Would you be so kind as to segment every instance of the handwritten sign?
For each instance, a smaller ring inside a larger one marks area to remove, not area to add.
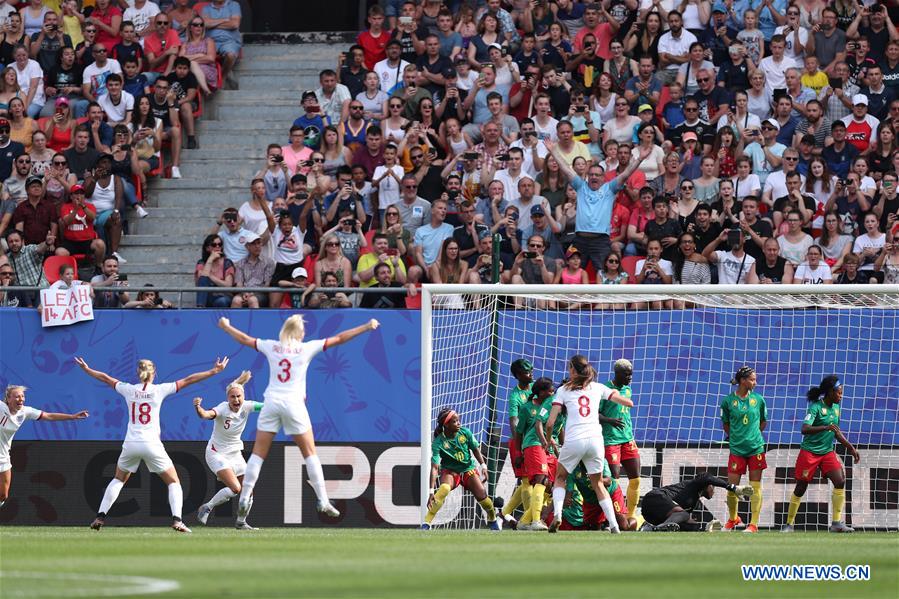
[[[41,290],[41,315],[42,327],[50,327],[68,325],[87,320],[94,320],[93,303],[90,293],[90,287],[86,285],[77,285],[70,288],[58,287],[54,285],[47,289]]]

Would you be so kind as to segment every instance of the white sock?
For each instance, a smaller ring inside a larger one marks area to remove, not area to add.
[[[182,515],[183,491],[179,482],[168,484],[168,498],[173,518],[181,519]]]
[[[599,504],[603,511],[609,524],[611,530],[615,531],[619,529],[616,516],[611,498],[607,496],[605,499],[599,500]]]
[[[245,471],[239,501],[241,504],[248,505],[252,496],[255,484],[258,479],[262,465],[264,461],[259,455],[252,454]]]
[[[4,501],[0,501],[0,508],[2,508],[5,503],[5,499]]]
[[[329,498],[326,489],[322,466],[317,454],[313,454],[305,458],[305,462],[309,481],[315,492],[320,503],[329,503]]]
[[[104,493],[99,509],[99,513],[108,514],[111,507],[117,499],[124,484],[123,482],[115,478],[113,478],[108,485]]]
[[[234,497],[238,495],[229,488],[225,486],[215,494],[207,503],[210,509],[228,502]]]
[[[566,491],[565,487],[558,486],[554,486],[552,494],[553,502],[554,520],[561,522],[563,507],[565,499]]]

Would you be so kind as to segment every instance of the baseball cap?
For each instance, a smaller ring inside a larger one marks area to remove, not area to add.
[[[654,110],[650,104],[641,104],[638,109],[638,113],[648,110],[650,111]]]
[[[448,68],[443,69],[441,73],[445,80],[446,79],[458,77],[456,72],[455,69],[447,67]]]
[[[774,118],[770,118],[765,120],[762,124],[766,124],[772,127],[777,130],[780,130],[780,126],[779,122],[775,119]]]
[[[712,8],[711,13],[720,12],[726,14],[728,13],[726,6],[723,2],[715,2]]]
[[[308,278],[307,270],[303,267],[296,267],[292,272],[291,276],[294,278],[303,277]]]
[[[4,127],[8,128],[10,127],[10,123],[8,119],[1,117],[0,118],[0,127]]]
[[[488,45],[488,50],[491,49],[495,49],[502,50],[502,46],[498,43],[495,43],[495,42]]]
[[[57,98],[55,102],[55,106],[58,107],[64,105],[68,106],[69,105],[69,101],[66,97],[62,96],[61,96]]]
[[[79,184],[75,184],[77,185],[73,185],[69,192],[70,195],[74,193],[80,193],[84,194],[85,190],[83,186]]]
[[[565,256],[566,258],[567,259],[574,255],[580,255],[579,251],[575,246],[571,246],[566,252]]]
[[[312,90],[307,90],[302,93],[301,99],[301,103],[310,98],[318,99],[314,91]]]
[[[867,106],[869,104],[867,96],[863,94],[855,94],[852,98],[852,102],[854,106],[857,105],[863,105]]]
[[[489,229],[484,229],[479,231],[478,238],[479,240],[483,240],[484,238],[491,237],[491,233],[490,233]]]
[[[43,185],[43,178],[39,176],[35,175],[32,175],[27,178],[26,183],[26,187],[28,187],[35,183],[42,185]]]
[[[698,137],[696,133],[691,131],[688,131],[682,135],[682,141],[690,141],[688,140],[698,141]]]
[[[240,241],[244,244],[248,244],[256,241],[262,238],[255,232],[251,232],[241,238]]]
[[[276,216],[281,217],[290,217],[290,212],[287,210],[281,209],[283,210],[279,210],[276,214]]]
[[[532,216],[537,215],[545,215],[545,213],[544,209],[542,205],[537,205],[532,207],[531,206],[530,213]]]

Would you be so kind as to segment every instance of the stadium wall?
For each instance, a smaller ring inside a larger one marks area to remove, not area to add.
[[[865,417],[852,419],[848,434],[867,456],[860,468],[847,463],[850,484],[849,509],[877,506],[869,527],[891,526],[899,513],[899,434],[896,421],[877,416],[895,414],[899,402],[898,313],[894,311],[804,311],[784,321],[782,315],[757,311],[748,322],[719,310],[586,314],[580,326],[603,326],[599,347],[582,347],[604,369],[613,357],[627,357],[639,365],[634,383],[637,406],[633,412],[644,465],[643,493],[653,485],[668,484],[696,469],[726,464],[726,456],[711,461],[709,449],[720,451],[723,435],[716,420],[718,399],[729,390],[724,373],[710,373],[700,367],[729,353],[759,368],[760,390],[776,409],[767,432],[777,485],[788,487],[810,375],[793,373],[797,364],[815,363],[815,372],[840,368],[847,384],[847,411],[862,410]],[[10,500],[0,513],[2,523],[83,525],[90,521],[115,465],[128,417],[117,393],[81,373],[71,358],[81,355],[94,367],[131,382],[138,357],[155,360],[161,381],[173,380],[209,367],[218,355],[232,358],[227,372],[169,398],[163,409],[163,439],[181,475],[187,515],[220,486],[205,465],[204,450],[212,425],[196,417],[190,399],[200,396],[208,409],[222,401],[225,387],[243,368],[255,373],[246,395],[260,400],[269,376],[262,356],[231,341],[215,324],[220,311],[103,311],[94,321],[56,329],[41,329],[33,311],[2,309],[0,315],[0,385],[26,384],[28,405],[60,413],[88,409],[92,418],[81,422],[26,423],[16,435],[12,450],[13,480]],[[378,317],[383,328],[358,340],[324,353],[310,367],[308,402],[330,489],[347,526],[415,525],[418,521],[420,316],[416,311],[337,310],[305,312],[308,338],[320,338]],[[258,525],[321,525],[298,451],[292,445],[277,443],[264,467],[253,515]],[[543,349],[570,346],[571,323],[557,332],[554,313],[546,312],[538,322],[515,322],[524,316],[505,313],[503,330],[520,331],[500,346],[501,365],[519,354],[534,356],[537,371],[558,375],[563,364]],[[128,484],[113,511],[111,524],[144,525],[169,521],[165,485],[142,469]],[[275,337],[287,311],[236,311],[228,313],[234,325],[257,336]],[[751,332],[726,345],[693,343],[699,325],[730,330],[737,324]],[[844,343],[818,347],[816,331],[820,326],[848,332]],[[695,377],[667,391],[678,399],[669,403],[657,400],[664,380],[684,381],[684,372],[696,372]],[[483,402],[483,388],[474,383],[458,401]],[[234,506],[221,506],[210,522],[232,523]],[[511,490],[511,468],[505,463],[498,491],[501,496]],[[467,326],[463,315],[458,330],[476,341],[485,333]],[[660,351],[657,332],[665,330],[672,351]],[[502,366],[499,387],[503,396],[511,384]],[[789,326],[791,346],[774,350]],[[253,421],[243,438],[252,439]],[[771,515],[784,511],[776,504]]]

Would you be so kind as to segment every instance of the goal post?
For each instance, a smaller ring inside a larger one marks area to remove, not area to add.
[[[751,365],[758,374],[758,391],[765,399],[769,415],[765,436],[768,467],[763,476],[762,529],[783,525],[793,485],[793,468],[799,449],[806,391],[833,373],[845,383],[840,428],[862,455],[857,466],[839,444],[835,448],[847,472],[845,521],[859,529],[882,530],[899,528],[899,285],[423,285],[422,290],[421,337],[421,511],[424,518],[429,489],[430,448],[436,415],[443,407],[452,407],[479,443],[491,469],[488,491],[494,497],[508,498],[516,482],[504,443],[508,440],[507,396],[515,383],[509,372],[510,363],[521,356],[534,363],[534,377],[547,376],[558,384],[564,378],[566,361],[575,353],[585,354],[597,370],[601,383],[609,379],[614,361],[624,357],[633,363],[634,432],[641,459],[640,497],[655,486],[670,484],[704,470],[726,477],[728,448],[719,415],[720,400],[731,392],[730,380],[739,366]],[[818,474],[804,495],[796,529],[821,530],[829,524],[831,486]],[[456,529],[482,526],[482,511],[470,495],[457,488],[447,499],[433,523]],[[717,494],[699,515],[705,519],[727,517],[723,494]],[[745,521],[748,501],[739,506]]]

